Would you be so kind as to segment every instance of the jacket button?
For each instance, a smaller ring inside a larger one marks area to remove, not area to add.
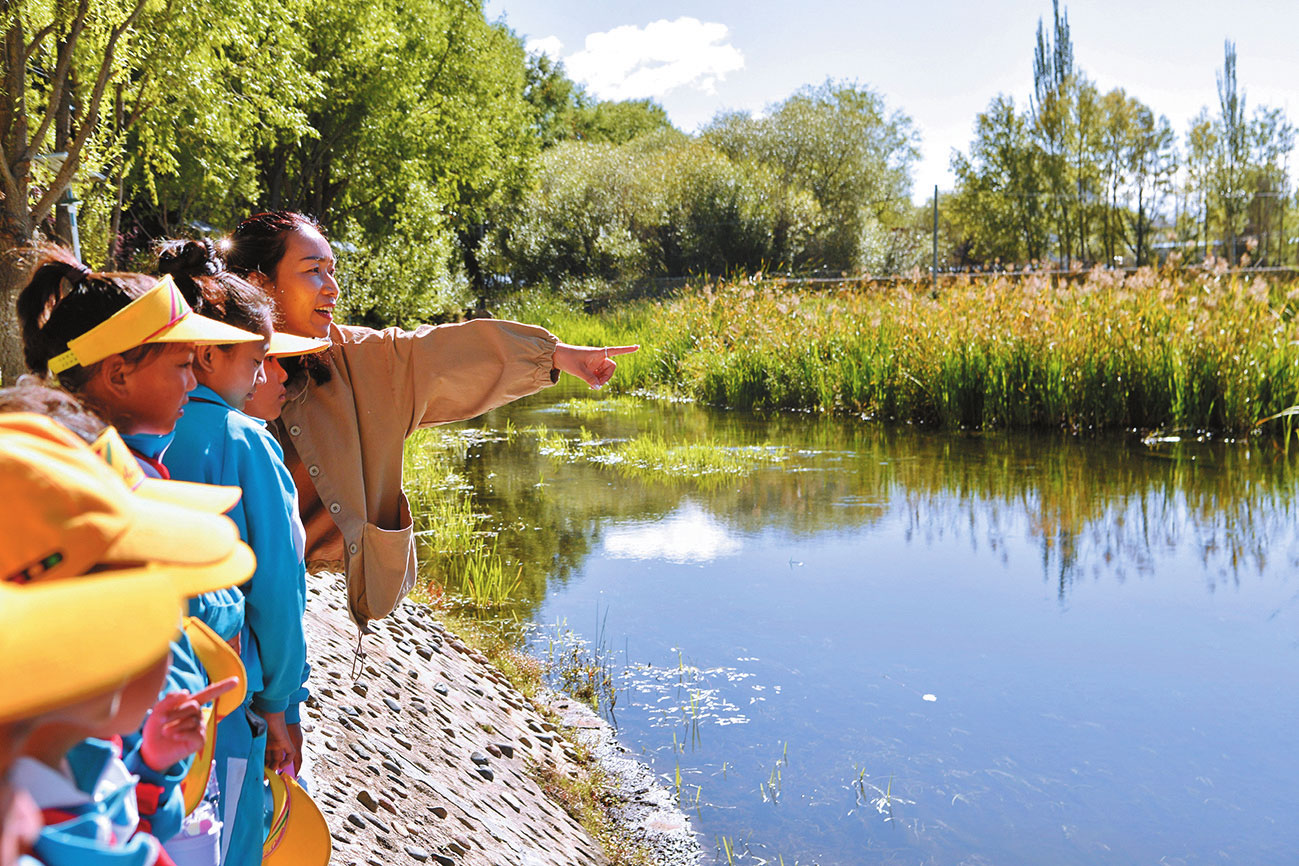
[[[341,507],[339,503],[335,502],[329,506],[329,511],[334,514],[341,512]]]
[[[320,468],[316,465],[311,465],[308,469],[309,476],[316,477],[320,474]]]
[[[355,543],[351,543],[348,548],[350,553],[354,555],[358,552],[358,545]]]
[[[301,429],[299,425],[292,425],[289,429],[290,434],[294,436],[300,435]]]

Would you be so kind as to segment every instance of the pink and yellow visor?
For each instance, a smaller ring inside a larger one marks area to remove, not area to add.
[[[69,341],[67,351],[49,361],[48,369],[56,374],[78,365],[87,366],[124,351],[149,343],[185,343],[212,345],[261,341],[264,337],[194,313],[169,275],[162,278],[155,287],[89,331]]]
[[[330,347],[331,341],[327,339],[313,338],[276,331],[270,337],[268,349],[266,353],[267,357],[290,357],[318,353]]]

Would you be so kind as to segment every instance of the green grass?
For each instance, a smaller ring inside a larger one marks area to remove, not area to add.
[[[887,288],[863,287],[826,292],[787,286],[779,282],[718,284],[684,291],[679,297],[656,303],[640,302],[593,317],[551,301],[520,302],[512,314],[547,326],[568,341],[595,344],[641,343],[641,352],[620,358],[614,388],[675,394],[727,407],[829,412],[950,429],[1182,429],[1246,432],[1262,419],[1299,403],[1299,324],[1293,319],[1299,295],[1295,284],[1211,271],[1159,272],[1147,269],[1128,275],[1096,271],[1080,282],[1064,283],[1044,273],[1013,281],[1004,278],[954,279],[933,295],[927,282]]]

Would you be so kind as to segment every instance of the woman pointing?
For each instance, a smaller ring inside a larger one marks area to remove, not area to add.
[[[386,616],[416,583],[414,534],[409,505],[401,487],[404,439],[421,427],[467,419],[556,383],[560,373],[570,373],[597,389],[608,382],[617,367],[614,356],[636,351],[638,346],[594,347],[566,345],[540,326],[483,319],[456,324],[379,330],[336,324],[333,313],[339,295],[331,247],[312,219],[290,211],[258,214],[241,222],[225,250],[229,266],[269,292],[277,307],[277,330],[308,337],[328,337],[333,346],[291,373],[284,408],[275,428],[300,495],[300,509],[307,533],[306,559],[310,567],[342,567],[346,573],[350,613],[364,633],[367,621]]]

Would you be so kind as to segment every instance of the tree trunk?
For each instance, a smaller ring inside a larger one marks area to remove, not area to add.
[[[15,306],[18,293],[26,281],[28,273],[28,263],[22,255],[22,250],[30,246],[32,238],[29,226],[14,225],[8,214],[0,217],[0,384],[10,385],[27,370],[23,356],[19,325]]]

